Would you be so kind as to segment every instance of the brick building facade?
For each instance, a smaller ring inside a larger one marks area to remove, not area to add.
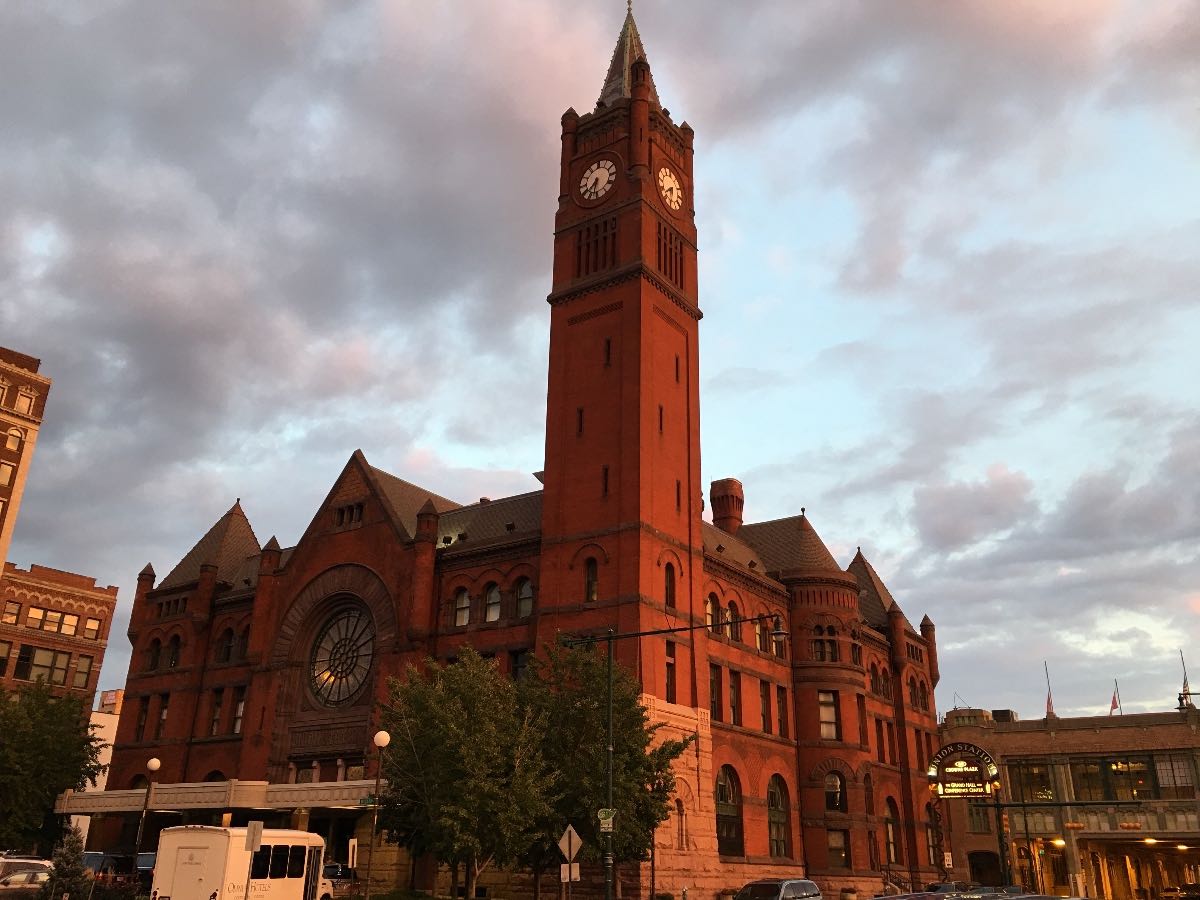
[[[293,797],[306,826],[328,833],[335,857],[359,824],[335,785],[361,783],[374,772],[369,743],[388,676],[425,657],[450,660],[468,643],[517,676],[530,655],[559,636],[613,628],[622,633],[698,624],[697,632],[617,641],[617,660],[639,677],[652,718],[699,741],[679,763],[676,808],[656,837],[657,886],[676,893],[686,886],[706,897],[756,877],[806,872],[827,888],[880,889],[885,871],[903,885],[938,877],[927,836],[928,798],[922,773],[936,734],[937,651],[933,623],[912,625],[861,551],[846,567],[831,556],[805,513],[767,522],[743,523],[741,483],[725,478],[711,485],[712,525],[703,519],[699,433],[699,322],[691,126],[677,123],[661,105],[632,15],[627,16],[595,110],[562,115],[561,177],[554,231],[546,447],[541,491],[461,505],[376,468],[355,451],[295,547],[261,544],[236,502],[160,582],[149,565],[139,577],[129,630],[134,649],[108,786],[129,792],[145,784],[147,758],[161,758],[160,785],[230,781],[264,781],[263,797]],[[647,891],[647,872],[619,872],[625,891]],[[780,616],[786,635],[774,635],[766,616]]]
[[[991,884],[1002,881],[1001,846],[1007,859],[1011,880],[1037,893],[1110,898],[1114,900],[1156,900],[1166,887],[1200,881],[1200,795],[1196,794],[1200,767],[1200,712],[1182,700],[1180,709],[1171,712],[1065,718],[1056,716],[1019,722],[1013,712],[955,708],[947,712],[941,733],[943,743],[964,741],[982,748],[999,763],[1003,802],[1027,804],[1001,808],[1000,817],[1005,834],[998,835],[997,810],[987,802],[972,803],[961,799],[944,801],[956,876]]]
[[[93,578],[38,565],[23,569],[5,560],[16,523],[52,380],[39,373],[40,360],[15,351],[0,347],[0,563],[0,690],[14,690],[41,679],[61,693],[84,695],[90,700],[95,692],[117,597],[117,587],[99,587]]]

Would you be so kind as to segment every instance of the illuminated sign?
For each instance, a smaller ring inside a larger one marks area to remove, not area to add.
[[[931,789],[935,789],[939,796],[950,797],[991,797],[998,786],[998,766],[988,753],[975,745],[964,742],[955,742],[941,747],[930,759],[927,774],[931,782]]]

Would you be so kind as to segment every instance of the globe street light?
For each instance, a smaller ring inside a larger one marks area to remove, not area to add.
[[[150,774],[150,780],[148,780],[134,848],[135,862],[134,866],[136,875],[136,858],[141,849],[142,840],[147,813],[153,789],[153,776],[161,767],[161,760],[156,757],[151,757],[145,765]]]
[[[385,730],[379,730],[373,737],[373,744],[379,750],[372,807],[373,811],[367,871],[366,876],[365,900],[370,900],[371,894],[371,880],[375,849],[375,835],[377,829],[380,787],[384,750],[389,745],[391,738],[390,734]]]

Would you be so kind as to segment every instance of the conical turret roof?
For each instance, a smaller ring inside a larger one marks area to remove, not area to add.
[[[738,537],[759,552],[770,571],[797,570],[814,573],[830,573],[843,578],[845,574],[802,511],[801,515],[761,523],[743,524],[738,531]]]
[[[258,554],[261,549],[257,539],[240,505],[240,499],[222,516],[158,585],[158,589],[177,587],[198,580],[202,565],[213,565],[217,566],[217,580],[231,582],[239,568],[247,557]]]
[[[597,105],[610,105],[618,99],[630,98],[632,94],[632,65],[639,59],[647,59],[633,16],[632,9],[629,8],[620,33]],[[650,101],[653,105],[661,106],[657,92],[651,73],[650,78]]]

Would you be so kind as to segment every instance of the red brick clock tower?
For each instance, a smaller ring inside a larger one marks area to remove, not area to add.
[[[590,621],[628,631],[660,623],[651,611],[664,608],[665,566],[672,566],[676,608],[684,614],[697,609],[701,508],[697,339],[696,230],[694,224],[691,127],[674,123],[660,102],[633,18],[627,16],[595,111],[580,117],[572,108],[563,115],[559,209],[556,216],[553,277],[543,517],[542,595],[571,614],[573,630]],[[629,662],[633,648],[619,647],[617,652]]]

